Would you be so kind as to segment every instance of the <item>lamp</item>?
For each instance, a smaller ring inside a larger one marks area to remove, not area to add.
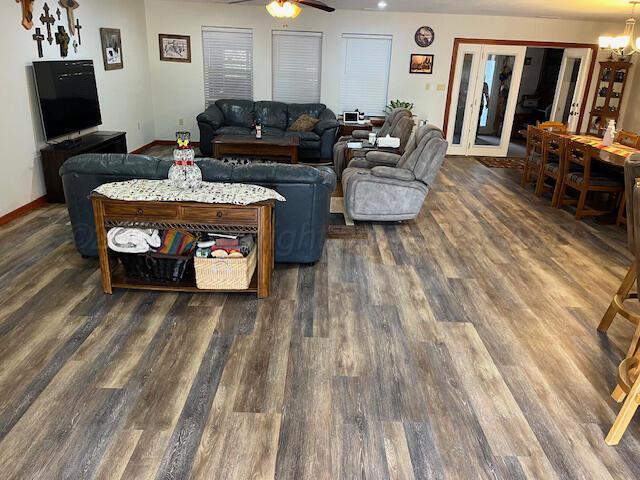
[[[267,11],[272,17],[279,18],[296,18],[300,14],[301,10],[298,6],[294,4],[289,1],[278,0],[274,0],[266,6]]]
[[[605,35],[599,37],[599,46],[603,49],[609,49],[612,53],[620,56],[622,60],[624,60],[634,54],[640,52],[640,37],[636,37],[635,28],[636,21],[634,17],[635,11],[635,6],[640,3],[640,1],[632,1],[628,3],[632,5],[632,16],[626,20],[624,31],[622,35],[614,36]]]

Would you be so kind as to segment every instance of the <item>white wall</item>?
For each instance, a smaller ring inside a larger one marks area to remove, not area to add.
[[[84,0],[75,13],[83,27],[81,31],[82,43],[76,54],[70,46],[68,59],[90,59],[94,61],[103,122],[102,130],[126,131],[129,149],[134,149],[151,141],[155,135],[150,89],[150,79],[145,24],[145,6],[143,0]],[[21,5],[13,1],[1,1],[0,6],[0,26],[3,47],[0,51],[1,79],[0,139],[3,150],[0,180],[0,216],[34,200],[45,193],[39,151],[44,144],[37,103],[34,98],[34,88],[30,64],[38,59],[36,44],[32,39],[36,27],[41,27],[46,37],[46,30],[37,19],[32,30],[26,31],[21,24]],[[99,31],[100,27],[121,28],[125,69],[107,72],[103,68]],[[50,45],[45,40],[43,46],[45,57],[41,60],[60,60],[59,46],[54,43]],[[34,4],[34,17],[39,20],[45,0],[36,0]],[[68,32],[65,12],[55,27],[63,23]],[[56,10],[58,2],[49,0],[48,4]]]
[[[636,70],[640,68],[640,59],[631,60],[635,65],[631,67],[629,82],[626,87],[625,96],[623,100],[622,112],[623,116],[621,122],[621,128],[633,132],[640,133],[640,73]]]
[[[392,12],[375,12],[340,10],[332,14],[322,13],[306,7],[298,18],[289,22],[291,30],[323,31],[322,101],[335,110],[339,104],[342,33],[369,33],[392,34],[394,38],[389,93],[389,99],[398,98],[414,102],[417,115],[442,125],[454,37],[590,43],[597,43],[598,35],[606,30],[615,31],[616,25],[588,22],[545,19]],[[262,6],[246,6],[177,1],[145,0],[147,4],[147,27],[157,139],[172,139],[177,128],[185,128],[192,131],[194,139],[199,138],[195,117],[204,108],[201,26],[251,27],[254,31],[254,100],[271,99],[271,30],[283,28],[283,22],[270,18]],[[184,34],[192,37],[192,64],[183,64],[159,61],[158,33]],[[434,73],[430,75],[408,74],[410,53],[434,53]],[[434,44],[426,49],[419,48],[412,39],[415,31],[420,25],[429,25],[434,29],[436,37]],[[177,127],[178,118],[184,118],[185,127]]]

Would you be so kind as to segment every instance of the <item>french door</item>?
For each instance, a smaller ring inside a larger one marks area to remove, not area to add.
[[[551,120],[561,122],[567,124],[569,131],[574,132],[580,131],[578,123],[580,114],[580,109],[583,101],[591,58],[591,49],[587,48],[567,48],[564,51],[554,98],[551,114]]]
[[[503,156],[507,155],[526,51],[526,46],[475,44],[460,44],[458,52],[450,109],[451,113],[447,127],[448,153],[454,155]]]

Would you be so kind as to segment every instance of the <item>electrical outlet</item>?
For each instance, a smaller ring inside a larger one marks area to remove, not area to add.
[[[178,126],[182,127],[183,125],[184,127],[184,119],[181,117],[179,117],[178,120]]]
[[[437,87],[437,91],[445,91],[446,89],[446,85],[444,84],[438,84]]]
[[[425,85],[425,90],[428,91],[430,90],[431,85],[428,81]]]
[[[138,121],[137,126],[138,131],[141,131],[142,129],[142,125],[140,121],[139,123]]]

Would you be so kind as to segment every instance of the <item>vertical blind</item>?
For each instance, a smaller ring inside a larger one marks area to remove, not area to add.
[[[310,32],[272,31],[272,38],[272,96],[273,100],[289,103],[297,103],[320,102],[322,39],[322,33]]]
[[[253,99],[253,34],[252,29],[202,27],[204,63],[205,102],[207,107],[217,100],[223,98]]]
[[[382,115],[387,103],[392,37],[388,35],[374,35],[342,34],[342,40],[343,44],[341,90],[341,108],[343,112],[358,109],[368,115]]]

